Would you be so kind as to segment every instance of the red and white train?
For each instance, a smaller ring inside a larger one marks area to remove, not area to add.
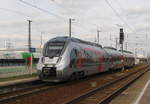
[[[40,79],[44,81],[48,81],[57,82],[72,79],[79,78],[93,74],[99,73],[107,71],[121,68],[125,67],[129,67],[133,66],[135,62],[133,54],[129,52],[123,52],[123,54],[119,51],[113,48],[109,47],[102,48],[102,46],[97,44],[81,40],[76,38],[62,37],[57,37],[48,41],[44,46],[43,50],[43,54],[39,60],[38,65],[37,63],[37,68]],[[133,64],[127,62],[132,61]]]

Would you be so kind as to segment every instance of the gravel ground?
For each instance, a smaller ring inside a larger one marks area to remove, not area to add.
[[[100,86],[109,81],[119,77],[132,71],[134,71],[145,66],[146,65],[140,65],[142,66],[138,66],[132,69],[135,69],[133,70],[127,70],[122,72],[118,72],[110,74],[103,73],[101,74],[97,75],[97,77],[91,77],[91,78],[86,80],[80,81],[77,83],[76,83],[69,85],[64,86],[60,88],[56,88],[56,89],[36,94],[27,97],[21,98],[15,101],[11,101],[6,104],[62,104],[67,101],[81,95],[82,94],[98,86]]]

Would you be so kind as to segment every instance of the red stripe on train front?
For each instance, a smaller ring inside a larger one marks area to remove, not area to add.
[[[101,72],[102,71],[102,67],[100,63],[98,66],[98,72]]]

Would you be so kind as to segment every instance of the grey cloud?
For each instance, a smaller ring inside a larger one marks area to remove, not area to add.
[[[125,13],[126,17],[133,18],[140,18],[142,16],[143,17],[145,15],[149,15],[150,11],[150,8],[142,7],[131,7],[133,8],[128,8]],[[139,16],[139,14],[140,14],[140,15]]]
[[[136,28],[137,32],[149,32],[150,28],[150,21],[149,20],[136,25]]]

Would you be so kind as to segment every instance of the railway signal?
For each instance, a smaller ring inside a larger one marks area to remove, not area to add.
[[[120,38],[119,42],[120,44],[120,48],[123,54],[123,47],[124,35],[123,28],[120,28]]]
[[[124,39],[124,35],[123,28],[120,28],[120,42],[119,40],[120,44],[123,44]]]

